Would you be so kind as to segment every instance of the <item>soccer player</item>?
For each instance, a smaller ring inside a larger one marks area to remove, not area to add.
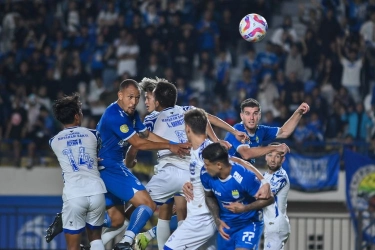
[[[201,171],[201,180],[205,190],[205,201],[215,221],[219,234],[217,240],[218,249],[257,249],[263,229],[262,208],[274,203],[273,195],[268,199],[260,199],[256,200],[255,196],[262,184],[255,174],[239,164],[230,162],[227,149],[216,142],[207,146],[202,152],[205,167]]]
[[[126,79],[120,85],[118,96],[118,100],[107,107],[98,124],[97,129],[100,134],[101,143],[98,155],[100,159],[100,174],[105,184],[108,191],[106,198],[107,211],[109,215],[108,220],[113,227],[117,227],[122,226],[124,222],[123,203],[128,201],[135,207],[136,207],[130,218],[128,227],[121,241],[115,246],[114,250],[127,250],[131,249],[135,235],[138,234],[152,215],[156,207],[150,196],[138,179],[130,172],[123,162],[124,147],[131,145],[138,149],[145,150],[155,150],[168,149],[173,153],[181,156],[186,154],[189,144],[172,144],[168,141],[148,131],[140,120],[136,107],[139,102],[140,95],[140,91],[138,83],[131,79]]]
[[[177,215],[180,225],[186,216],[186,201],[184,197],[173,195],[181,193],[183,184],[189,180],[189,171],[190,157],[186,157],[182,159],[171,154],[170,150],[160,150],[158,153],[158,173],[152,177],[146,187],[150,194],[152,199],[159,205],[164,204],[174,197]],[[157,78],[157,84],[154,90],[155,108],[157,112],[154,112],[145,118],[144,124],[152,131],[156,134],[171,141],[184,143],[187,142],[185,131],[184,114],[186,111],[195,108],[190,106],[185,106],[181,107],[176,105],[177,97],[177,88],[166,80]],[[170,235],[170,222],[171,214],[164,214],[159,214],[159,218],[157,228],[157,234],[159,249],[163,249],[165,243]],[[215,125],[232,132],[238,139],[245,139],[244,133],[236,131],[228,124],[213,116],[209,115],[209,120]],[[136,151],[129,149],[127,153],[126,161],[126,165],[133,165]],[[218,140],[211,127],[209,125],[209,134],[217,140]]]
[[[212,143],[212,141],[208,139],[206,130],[208,121],[205,111],[198,109],[193,109],[186,112],[184,116],[185,124],[185,129],[188,141],[192,143],[190,166],[190,180],[189,184],[193,186],[193,190],[194,194],[190,196],[191,198],[187,204],[188,212],[187,217],[183,224],[173,233],[163,248],[167,250],[174,249],[197,249],[201,247],[204,249],[216,249],[216,240],[214,236],[216,231],[215,223],[205,203],[205,197],[203,187],[200,178],[200,171],[203,166],[202,151],[206,146]],[[269,186],[264,186],[268,194]],[[260,178],[264,177],[259,173]]]
[[[261,108],[259,102],[254,99],[250,98],[245,100],[241,104],[241,111],[240,115],[242,122],[234,125],[234,128],[245,133],[249,136],[250,140],[245,142],[245,141],[240,142],[230,134],[226,134],[225,140],[232,144],[232,148],[229,150],[229,154],[244,159],[249,160],[253,163],[255,158],[266,154],[273,151],[278,148],[276,151],[287,153],[289,150],[285,144],[271,145],[264,147],[258,147],[265,141],[270,141],[276,139],[280,139],[289,137],[295,129],[302,116],[308,112],[310,108],[307,103],[302,103],[293,114],[285,123],[282,127],[271,127],[258,124],[261,118]]]
[[[92,250],[104,250],[104,246],[101,238],[101,230],[104,219],[105,207],[105,197],[104,195],[107,191],[98,171],[97,155],[98,139],[98,135],[97,131],[80,127],[82,118],[81,104],[78,95],[74,94],[73,95],[64,97],[56,101],[53,105],[53,112],[57,120],[63,124],[64,129],[55,136],[49,141],[51,147],[57,157],[63,173],[64,184],[63,195],[62,222],[63,229],[69,250],[76,250],[80,249],[81,232],[86,228]]]
[[[263,208],[265,228],[264,233],[264,250],[277,250],[284,249],[284,246],[290,234],[290,227],[289,220],[286,213],[287,207],[287,198],[290,187],[290,183],[286,171],[281,167],[286,157],[278,152],[274,151],[267,154],[265,157],[268,168],[267,172],[265,172],[264,177],[271,185],[271,190],[275,199],[275,203]],[[279,143],[271,143],[271,145],[275,145]]]

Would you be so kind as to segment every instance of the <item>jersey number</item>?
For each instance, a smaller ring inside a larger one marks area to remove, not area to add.
[[[255,233],[253,232],[243,232],[243,234],[242,241],[245,242],[251,242],[255,235]]]
[[[84,147],[80,147],[79,149],[78,164],[77,163],[70,148],[68,148],[63,150],[63,154],[67,156],[69,160],[69,162],[72,167],[73,171],[79,171],[79,166],[87,166],[88,169],[92,169],[94,164],[94,160],[92,158],[91,159],[89,154],[85,153],[85,149]]]

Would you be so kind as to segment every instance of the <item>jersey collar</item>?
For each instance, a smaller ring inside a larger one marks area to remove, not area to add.
[[[64,128],[64,130],[77,128],[80,126],[71,126],[73,127],[68,127]]]

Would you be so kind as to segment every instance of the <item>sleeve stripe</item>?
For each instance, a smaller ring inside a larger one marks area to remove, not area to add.
[[[136,133],[137,132],[133,131],[134,132],[127,137],[122,139],[125,141],[126,141],[132,137],[132,136],[136,134]]]
[[[206,190],[208,192],[213,190],[209,189],[204,188],[205,192]]]

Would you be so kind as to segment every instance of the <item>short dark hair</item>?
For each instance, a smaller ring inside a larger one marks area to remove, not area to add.
[[[171,83],[164,79],[156,78],[157,84],[154,90],[154,93],[155,101],[158,101],[161,107],[166,108],[172,107],[176,105],[177,97],[177,88]]]
[[[142,90],[147,93],[148,92],[153,92],[153,91],[155,88],[157,84],[157,81],[154,79],[144,77],[141,81],[140,84],[139,84]]]
[[[225,164],[229,164],[229,160],[228,151],[225,147],[220,144],[221,143],[216,142],[209,145],[202,151],[202,155],[203,159],[205,159],[211,162],[220,162]]]
[[[75,93],[69,96],[65,96],[55,101],[53,105],[53,113],[56,119],[63,124],[70,124],[74,122],[75,116],[76,114],[80,114],[81,112],[81,102],[79,101],[79,97],[78,93]]]
[[[244,108],[249,107],[258,107],[259,109],[259,111],[261,111],[261,107],[258,101],[252,98],[249,98],[245,100],[241,103],[241,112],[245,111],[244,110]]]
[[[202,135],[206,134],[206,129],[208,121],[207,116],[204,110],[202,109],[197,108],[188,111],[184,114],[184,118],[185,124],[189,126],[192,130],[194,134],[198,135]]]
[[[123,80],[120,84],[119,89],[119,91],[123,91],[122,90],[127,88],[132,85],[133,86],[139,89],[140,88],[138,83],[135,80],[131,79],[125,79],[127,80]]]

